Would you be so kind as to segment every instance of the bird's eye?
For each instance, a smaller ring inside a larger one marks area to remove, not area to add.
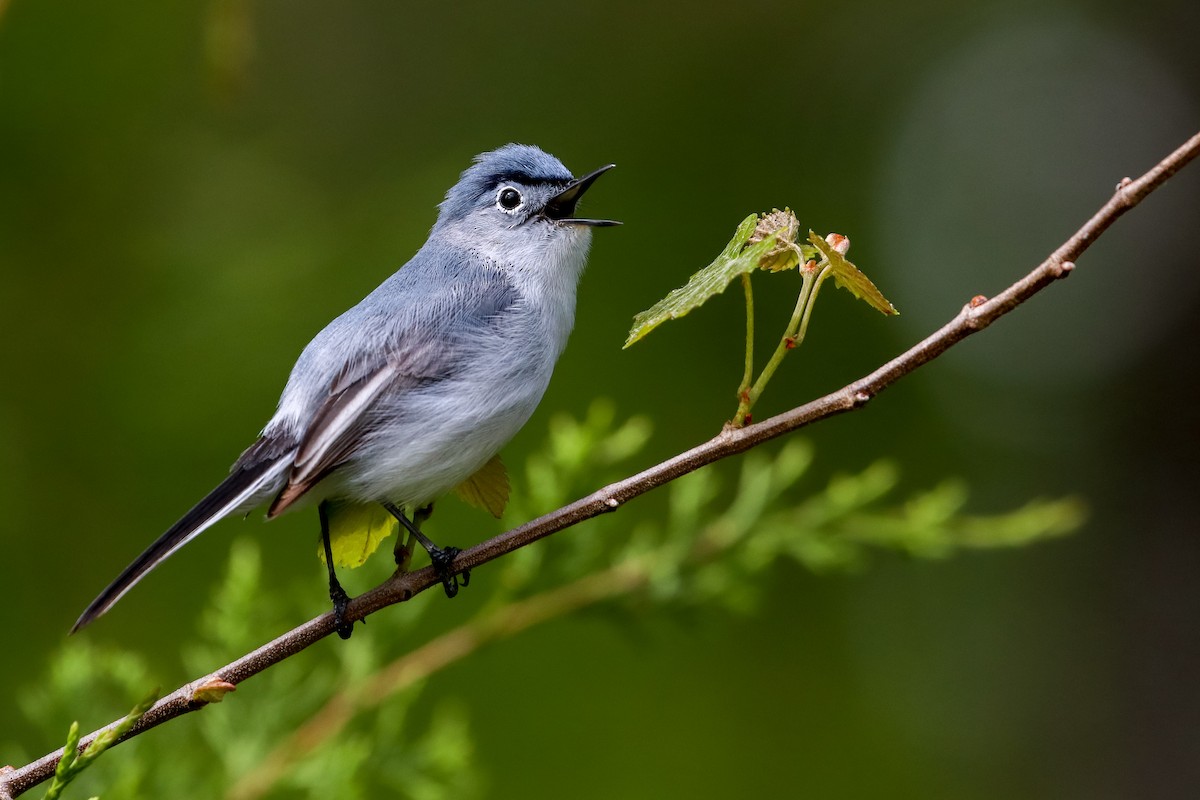
[[[512,211],[522,204],[522,198],[521,193],[510,187],[502,190],[498,196],[498,204],[503,210]]]

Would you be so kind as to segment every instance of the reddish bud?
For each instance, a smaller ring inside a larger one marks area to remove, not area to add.
[[[796,346],[796,340],[792,337],[785,337],[784,342],[785,348],[789,350],[792,349]]]
[[[850,240],[846,236],[835,233],[830,233],[825,237],[825,241],[839,254],[844,255],[848,252],[850,245]]]
[[[988,298],[982,295],[976,295],[971,299],[969,304],[971,308],[977,308],[987,302]]]

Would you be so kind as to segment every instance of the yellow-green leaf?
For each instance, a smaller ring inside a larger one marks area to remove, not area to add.
[[[713,262],[693,275],[685,286],[673,291],[649,309],[636,315],[624,346],[629,347],[665,321],[682,317],[715,295],[722,292],[731,281],[764,265],[759,262],[765,259],[773,267],[775,263],[770,257],[780,240],[780,234],[776,233],[752,244],[748,244],[759,222],[758,214],[751,214],[739,225],[733,237]]]
[[[888,315],[899,315],[898,310],[884,297],[880,291],[867,276],[822,238],[810,230],[808,240],[830,263],[831,272],[838,286],[845,288],[858,298],[863,300],[882,313]]]
[[[490,513],[496,518],[500,518],[507,504],[510,487],[505,467],[498,454],[490,459],[485,465],[455,489],[456,494],[466,502]]]
[[[332,554],[335,566],[353,568],[361,566],[386,538],[397,531],[398,521],[381,506],[376,504],[330,503],[328,516]],[[324,563],[325,559],[323,546],[318,546],[319,559]]]

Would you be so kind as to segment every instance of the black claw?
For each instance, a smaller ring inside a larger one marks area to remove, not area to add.
[[[428,518],[432,511],[432,504],[416,510],[411,521],[402,509],[394,504],[386,502],[382,504],[429,554],[435,572],[441,581],[447,597],[453,598],[457,595],[459,588],[469,585],[470,571],[464,569],[458,577],[454,573],[454,559],[462,552],[459,548],[451,546],[443,548],[439,547],[421,533],[418,523]],[[397,564],[403,568],[404,558],[398,542],[396,553]]]
[[[453,573],[453,563],[457,555],[462,551],[458,547],[451,546],[443,548],[436,548],[430,551],[430,557],[436,573],[441,580],[447,597],[452,598],[457,595],[459,588],[458,576]],[[463,572],[462,586],[466,586],[469,582],[469,572]]]
[[[335,630],[343,640],[349,639],[353,632],[353,622],[345,621],[345,614],[351,599],[339,584],[330,588],[330,596],[333,603]]]

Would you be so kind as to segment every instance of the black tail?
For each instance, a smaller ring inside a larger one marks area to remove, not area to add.
[[[145,575],[186,543],[228,514],[235,510],[262,488],[278,470],[280,459],[261,462],[248,469],[238,468],[152,544],[126,568],[85,610],[71,629],[71,634],[76,632],[106,612]]]

